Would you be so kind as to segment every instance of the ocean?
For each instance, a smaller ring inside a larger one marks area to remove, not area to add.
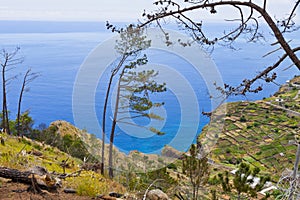
[[[107,80],[110,68],[106,69],[104,76],[100,78],[93,95],[94,105],[86,105],[94,109],[98,125],[90,118],[90,111],[82,109],[78,114],[85,120],[89,120],[93,123],[81,124],[74,121],[74,101],[73,97],[74,87],[83,63],[94,49],[115,35],[105,29],[105,22],[41,22],[19,21],[0,21],[0,49],[11,51],[20,46],[20,51],[17,56],[24,57],[24,62],[8,72],[9,76],[18,74],[18,78],[12,81],[8,86],[8,107],[10,111],[10,118],[14,119],[16,115],[18,95],[20,91],[22,76],[29,67],[34,72],[38,72],[41,76],[29,84],[29,91],[24,94],[22,110],[30,110],[30,114],[35,122],[35,126],[44,123],[48,125],[54,120],[65,120],[101,138],[101,133],[97,127],[101,126],[101,121],[103,109],[104,94],[106,87]],[[186,60],[161,50],[150,50],[146,52],[150,63],[163,66],[167,65],[174,68],[180,72],[180,77],[189,82],[186,86],[180,81],[172,82],[172,87],[182,86],[190,88],[195,94],[198,104],[199,118],[189,114],[195,111],[195,106],[187,100],[193,98],[187,95],[187,91],[169,89],[166,93],[152,96],[157,101],[166,103],[161,111],[166,118],[160,122],[153,122],[165,135],[160,136],[143,131],[135,126],[130,128],[120,124],[116,131],[115,143],[118,148],[125,152],[136,150],[148,153],[157,153],[166,145],[170,145],[180,150],[186,150],[190,141],[194,141],[203,128],[210,120],[206,117],[201,115],[202,111],[211,111],[212,107],[207,86],[205,82],[205,77],[201,77]],[[267,42],[261,42],[250,44],[241,41],[237,42],[235,50],[221,46],[217,46],[208,54],[214,62],[224,82],[236,86],[246,78],[255,76],[257,72],[275,62],[281,52],[277,52],[267,57],[262,57],[274,48],[267,44],[274,42],[271,38],[267,36]],[[290,64],[288,60],[275,72],[279,75],[275,84],[265,84],[263,80],[257,83],[263,86],[263,91],[257,94],[250,94],[246,96],[237,96],[231,97],[226,101],[257,100],[269,96],[276,92],[279,86],[300,72],[294,67],[286,69]],[[151,120],[143,119],[133,119],[134,123],[140,126],[152,124]],[[110,131],[112,107],[110,102],[109,107],[107,129]],[[292,43],[300,45],[299,38],[291,34]],[[210,30],[215,30],[216,25],[211,25]],[[185,134],[178,134],[180,128]],[[186,121],[183,113],[187,113]],[[83,86],[89,88],[88,84]]]

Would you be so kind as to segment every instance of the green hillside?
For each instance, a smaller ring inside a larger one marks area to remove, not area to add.
[[[214,136],[217,142],[211,149],[210,156],[213,162],[229,167],[235,168],[242,160],[254,166],[259,167],[263,173],[272,175],[272,179],[277,181],[283,171],[287,168],[292,170],[296,152],[295,137],[300,134],[300,77],[296,77],[292,80],[284,84],[274,96],[263,100],[252,102],[243,101],[243,102],[226,103],[227,111],[225,117],[217,117],[208,125],[204,128],[202,133],[197,140],[205,144],[207,138]],[[224,125],[220,133],[211,134],[217,129],[214,127],[219,127]]]

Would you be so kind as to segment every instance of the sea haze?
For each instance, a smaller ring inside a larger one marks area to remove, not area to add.
[[[30,84],[30,91],[24,94],[23,111],[29,109],[36,125],[43,123],[48,124],[56,120],[65,120],[74,124],[72,109],[72,92],[77,73],[81,65],[90,52],[102,42],[113,36],[105,27],[105,22],[72,22],[0,21],[0,49],[11,51],[17,47],[21,48],[18,55],[24,57],[24,62],[8,73],[19,74],[18,78],[8,86],[8,99],[11,118],[15,118],[17,101],[21,85],[22,74],[30,67],[33,72],[38,72],[42,75]],[[268,44],[274,40],[267,38],[268,42],[264,43],[247,44],[239,40],[236,45],[237,50],[216,46],[214,51],[210,54],[220,72],[224,82],[233,85],[238,85],[244,78],[255,76],[257,72],[274,63],[280,54],[273,54],[265,58],[262,56],[273,49]],[[141,139],[124,134],[121,130],[117,128],[116,145],[125,152],[136,149],[145,152],[155,151],[167,144],[175,137],[180,124],[180,104],[173,93],[169,91],[162,96],[158,96],[156,100],[164,101],[168,115],[166,122],[162,130],[167,134],[163,136],[154,136],[148,139]],[[200,111],[210,111],[211,107],[208,92],[202,77],[196,76],[190,67],[184,68],[189,65],[177,57],[156,51],[149,51],[149,61],[177,67],[185,77],[188,77],[198,99]],[[262,84],[264,89],[261,93],[244,96],[237,96],[229,99],[229,101],[244,100],[255,100],[272,95],[279,87],[274,84],[267,85],[262,81],[257,84]],[[287,60],[276,73],[280,74],[276,82],[280,84],[300,73],[294,68],[283,70],[291,64]],[[95,93],[96,106],[97,118],[101,120],[104,90],[103,84],[99,84]],[[200,133],[203,126],[209,122],[205,116],[199,116],[200,120],[197,133]],[[100,133],[93,132],[94,127],[80,127],[100,137]],[[209,31],[215,30],[219,26],[215,24],[208,27]],[[136,123],[147,124],[149,121],[136,121]],[[299,45],[299,40],[292,41]],[[180,149],[180,144],[176,144],[181,151],[186,149]],[[86,115],[83,110],[82,117]],[[292,34],[290,38],[296,38]],[[181,126],[188,126],[187,123]]]

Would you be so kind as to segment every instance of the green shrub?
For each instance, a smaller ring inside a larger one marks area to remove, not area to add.
[[[246,122],[247,121],[245,116],[243,114],[240,118],[240,122]]]
[[[214,176],[208,180],[208,184],[212,185],[216,185],[220,184],[220,182],[218,178],[216,177],[218,176]]]
[[[167,167],[168,169],[177,170],[177,167],[174,163],[170,163]]]

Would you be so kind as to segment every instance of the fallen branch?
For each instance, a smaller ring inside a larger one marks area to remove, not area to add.
[[[34,170],[28,171],[23,171],[23,172],[16,169],[13,169],[4,167],[0,167],[0,177],[6,178],[12,180],[12,182],[17,182],[26,184],[32,186],[33,182],[33,181],[37,183],[33,186],[37,185],[42,188],[44,189],[51,190],[56,190],[60,185],[60,180],[52,176],[45,170],[44,173],[35,173]]]

